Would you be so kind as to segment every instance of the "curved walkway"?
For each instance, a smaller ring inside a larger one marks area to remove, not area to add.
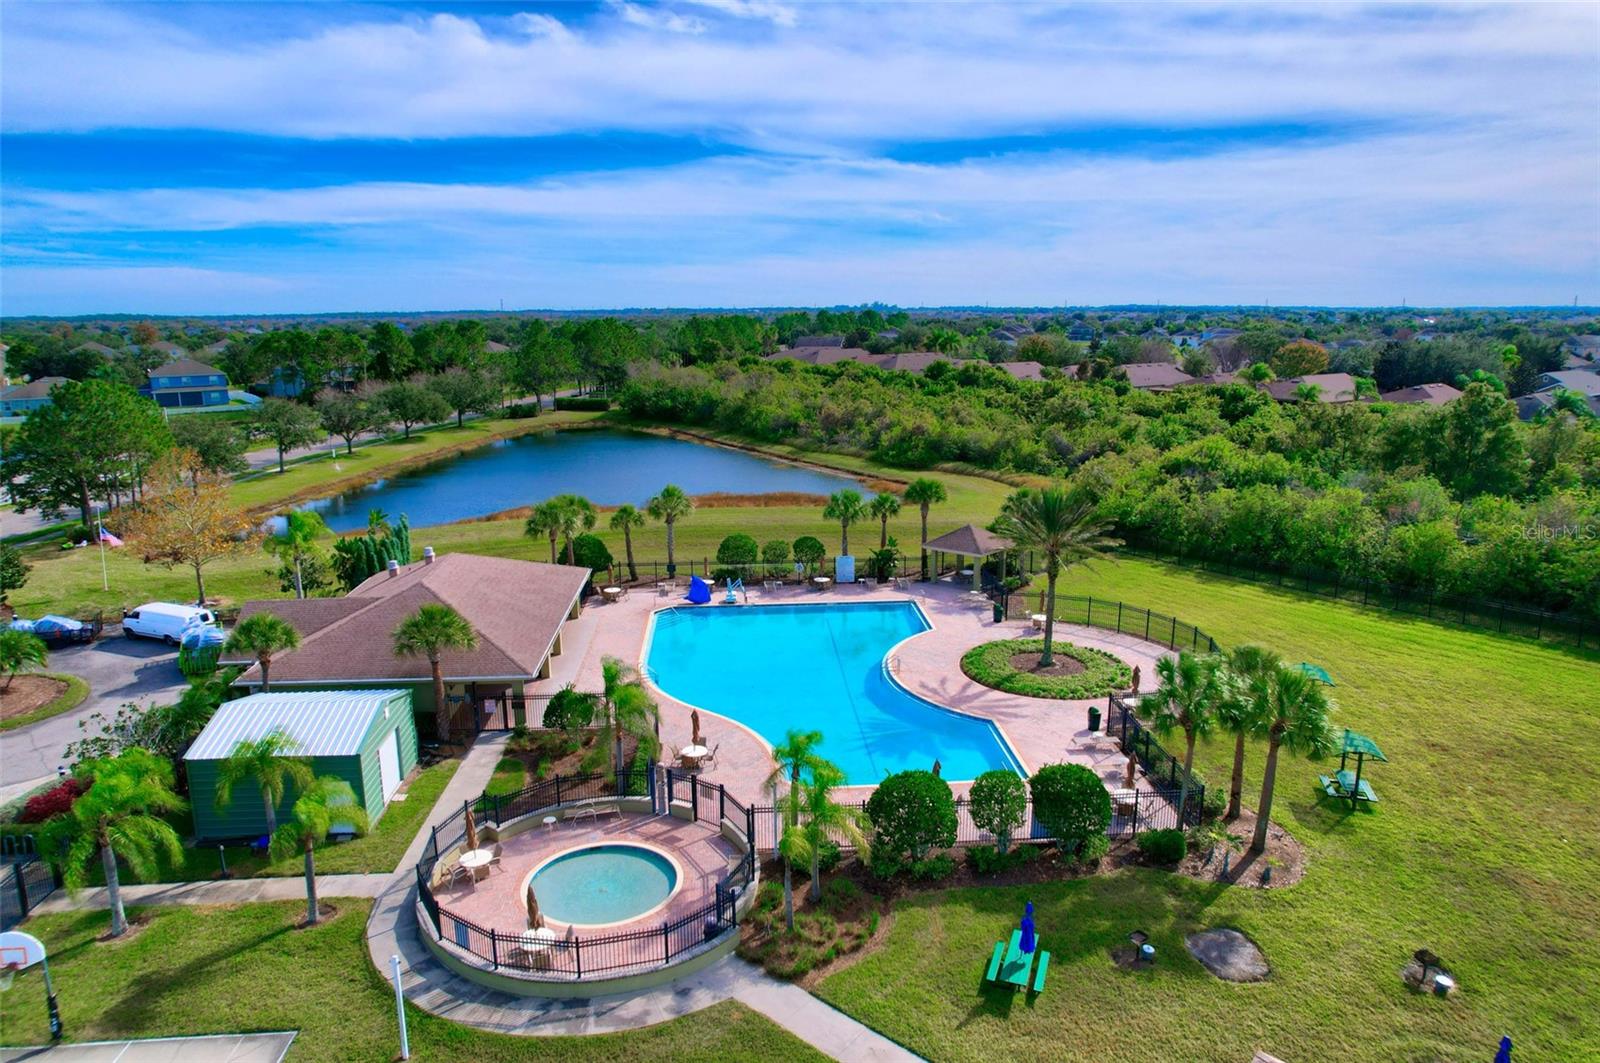
[[[676,1018],[730,998],[740,1001],[836,1059],[854,1061],[911,1061],[919,1058],[797,987],[777,981],[743,961],[731,956],[703,971],[649,991],[622,995],[567,999],[524,997],[496,991],[469,981],[444,968],[425,946],[415,916],[416,894],[413,870],[433,825],[448,817],[465,801],[481,793],[503,751],[506,735],[485,736],[476,743],[438,800],[428,820],[374,904],[367,928],[368,952],[374,967],[391,978],[390,956],[400,956],[403,988],[409,1001],[435,1015],[493,1032],[536,1036],[573,1035],[627,1031]]]

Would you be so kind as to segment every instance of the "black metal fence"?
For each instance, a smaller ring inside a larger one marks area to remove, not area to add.
[[[802,584],[819,575],[836,579],[838,556],[825,556],[816,563],[804,564],[795,561],[736,564],[719,563],[715,558],[703,556],[677,558],[674,575],[669,576],[665,560],[637,561],[635,567],[637,579],[630,577],[625,561],[616,561],[609,570],[595,575],[595,583],[602,586],[607,579],[618,585],[648,585],[652,588],[671,579],[684,583],[692,576],[725,578],[730,575],[740,579],[748,586],[759,586],[764,583]],[[919,555],[898,554],[883,577],[915,577],[921,572]],[[879,576],[873,561],[876,539],[854,556],[856,580]]]
[[[1123,751],[1134,755],[1145,772],[1145,779],[1172,808],[1175,820],[1177,803],[1182,795],[1183,773],[1181,761],[1166,751],[1135,714],[1135,701],[1112,693],[1108,699],[1108,711],[1105,723],[1106,733],[1117,738]],[[1198,825],[1203,817],[1206,786],[1200,775],[1191,773],[1188,797],[1184,808],[1183,827]]]
[[[658,967],[737,926],[737,902],[753,881],[756,869],[753,811],[717,785],[667,769],[659,772],[654,764],[643,771],[556,777],[506,795],[481,795],[434,828],[415,870],[420,901],[437,936],[499,969],[521,971],[536,979],[579,980],[605,974]],[[723,830],[732,829],[746,842],[743,854],[715,884],[714,898],[701,907],[655,926],[598,935],[568,935],[531,944],[522,932],[485,927],[442,906],[433,891],[433,878],[440,856],[464,844],[466,811],[470,807],[478,824],[495,827],[581,802],[630,797],[647,796],[654,814],[666,814],[673,805],[686,806],[693,820]]]
[[[1372,578],[1353,578],[1303,567],[1276,566],[1224,556],[1184,555],[1155,550],[1124,548],[1123,552],[1176,564],[1373,608],[1507,634],[1517,635],[1583,649],[1600,648],[1600,621],[1577,614],[1558,613],[1513,603],[1473,598],[1408,587]]]
[[[1191,624],[1171,616],[1122,602],[1091,597],[1063,596],[1055,596],[1055,621],[1062,623],[1086,625],[1131,635],[1178,650],[1188,650],[1199,653],[1216,653],[1220,647],[1216,640]],[[1045,591],[1012,591],[1006,598],[1006,615],[1013,618],[1044,611]]]
[[[51,895],[60,885],[53,867],[34,857],[0,866],[0,931],[8,930],[25,919],[32,909]]]

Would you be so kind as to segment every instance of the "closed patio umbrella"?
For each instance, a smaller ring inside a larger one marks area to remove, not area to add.
[[[476,850],[479,846],[477,827],[471,807],[467,806],[465,810],[465,846],[467,850]]]
[[[691,745],[698,746],[703,745],[700,716],[697,709],[691,711],[691,716],[692,734]]]
[[[530,929],[539,929],[546,924],[539,907],[533,886],[530,881],[526,895],[527,918]]]
[[[1019,945],[1020,951],[1025,954],[1030,954],[1034,951],[1037,944],[1033,913],[1035,908],[1030,900],[1026,905],[1025,912],[1020,925],[1021,935]]]

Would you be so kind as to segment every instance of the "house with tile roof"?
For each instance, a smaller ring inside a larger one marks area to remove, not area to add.
[[[432,556],[430,549],[421,561],[379,572],[342,598],[257,600],[245,603],[239,618],[269,611],[291,624],[301,636],[298,649],[273,657],[270,674],[271,689],[368,689],[396,687],[410,690],[422,733],[481,728],[492,718],[505,727],[526,722],[521,704],[528,685],[550,676],[551,660],[562,652],[563,626],[578,615],[590,572],[586,568],[459,553]],[[470,623],[478,639],[474,650],[446,650],[440,657],[446,692],[444,728],[438,728],[431,667],[427,658],[401,657],[393,653],[393,630],[425,604],[449,605]],[[250,659],[224,656],[224,662],[248,666],[233,685],[257,690],[261,683],[260,667]]]

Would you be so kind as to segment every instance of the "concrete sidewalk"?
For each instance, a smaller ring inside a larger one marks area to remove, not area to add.
[[[298,1031],[268,1033],[159,1038],[136,1040],[88,1042],[0,1049],[0,1063],[21,1063],[26,1060],[47,1063],[277,1063],[285,1057]]]
[[[125,884],[121,887],[123,903],[129,906],[158,905],[223,905],[306,899],[304,876],[233,879],[177,883]],[[392,877],[387,874],[335,874],[315,877],[319,899],[343,897],[371,898],[380,896]],[[80,891],[75,897],[60,889],[33,911],[46,913],[80,909],[105,908],[109,901],[104,886]]]

